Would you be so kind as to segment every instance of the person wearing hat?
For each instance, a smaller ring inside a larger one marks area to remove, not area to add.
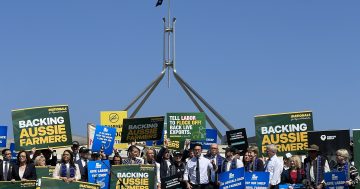
[[[186,155],[184,157],[184,154],[182,150],[178,151],[174,151],[173,153],[173,157],[175,173],[176,177],[178,178],[181,183],[182,187],[184,188],[186,187],[186,183],[183,180],[183,176],[185,169],[186,164],[184,158]],[[186,152],[187,154],[187,151]]]
[[[352,189],[356,187],[355,186],[360,182],[360,179],[358,171],[355,166],[351,165],[351,164],[349,161],[350,156],[348,151],[345,149],[340,149],[336,151],[336,160],[337,164],[333,167],[332,166],[332,171],[337,172],[345,172],[346,176],[346,180],[345,185],[350,187],[348,188]]]
[[[73,153],[74,162],[80,159],[79,150],[80,145],[78,141],[73,141],[71,148],[71,149]]]
[[[89,157],[90,156],[89,152],[90,150],[85,147],[82,147],[79,149],[80,159],[75,162],[79,167],[80,172],[81,176],[81,181],[86,182],[87,182],[88,178],[88,170],[87,166]]]
[[[244,167],[243,162],[240,160],[236,158],[234,158],[234,153],[235,155],[236,150],[235,148],[228,147],[225,151],[225,157],[226,157],[223,163],[222,164],[220,173],[225,172],[235,169],[239,168]]]
[[[314,144],[313,144],[307,149],[308,151],[308,156],[304,161],[305,179],[303,180],[303,184],[308,187],[318,189],[325,188],[324,176],[324,172],[325,173],[330,171],[329,165],[327,160],[324,156],[320,155],[320,151],[318,146]]]
[[[183,151],[186,153],[182,153],[179,151],[175,151],[171,157],[170,152],[168,148],[167,149],[168,143],[168,139],[166,139],[163,146],[160,150],[156,157],[156,163],[157,161],[160,165],[160,171],[159,169],[160,175],[160,179],[161,181],[167,177],[175,175],[178,175],[178,179],[179,178],[183,179],[181,174],[179,177],[179,171],[181,171],[181,162],[185,163],[185,159],[186,159],[188,155],[188,151],[187,150]],[[188,147],[190,143],[189,141],[185,141],[185,145],[186,149]]]

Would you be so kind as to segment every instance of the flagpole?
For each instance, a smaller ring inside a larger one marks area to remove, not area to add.
[[[167,26],[168,32],[168,53],[167,51],[168,55],[168,61],[169,65],[171,63],[170,58],[170,52],[171,48],[170,39],[171,38],[170,34],[171,30],[170,25],[171,27],[170,23],[170,19],[171,15],[170,10],[171,12],[170,7],[171,9],[170,1],[172,0],[168,0],[168,18],[167,23],[168,21],[168,28]],[[168,88],[170,88],[170,70],[169,66],[167,67],[168,71]]]

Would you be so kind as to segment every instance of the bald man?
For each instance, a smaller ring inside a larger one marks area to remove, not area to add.
[[[210,149],[206,155],[204,156],[207,158],[211,161],[214,161],[216,166],[218,167],[217,171],[211,171],[211,179],[210,183],[213,187],[215,189],[219,188],[218,176],[221,172],[221,168],[223,163],[225,159],[225,158],[220,155],[219,153],[218,144],[213,143],[213,144],[210,145]]]

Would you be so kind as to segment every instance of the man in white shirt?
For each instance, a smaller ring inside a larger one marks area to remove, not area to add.
[[[278,186],[281,180],[281,174],[283,170],[283,162],[278,158],[276,154],[277,152],[277,147],[273,144],[269,144],[271,145],[267,145],[267,149],[266,150],[268,157],[268,159],[265,166],[265,171],[270,173],[270,179],[269,181],[270,185],[270,189],[277,189],[280,187]]]
[[[212,189],[212,187],[209,183],[209,178],[208,176],[211,170],[213,171],[217,171],[217,168],[215,164],[214,160],[210,160],[202,156],[202,145],[200,144],[195,144],[193,148],[194,153],[195,157],[191,158],[187,163],[184,174],[184,180],[186,184],[187,189]]]

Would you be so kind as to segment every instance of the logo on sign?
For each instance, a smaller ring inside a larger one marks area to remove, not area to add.
[[[119,118],[118,114],[114,113],[111,113],[109,116],[109,121],[113,123],[116,123],[119,119]]]
[[[108,132],[108,129],[105,127],[103,130],[103,132]]]
[[[331,136],[321,135],[320,138],[322,141],[328,140],[332,140],[336,139],[336,136]]]
[[[258,178],[258,176],[257,176],[254,174],[253,173],[251,180],[257,180]]]
[[[338,180],[338,176],[337,176],[334,174],[332,174],[332,179],[333,181]]]
[[[96,163],[95,167],[98,169],[100,169],[102,167],[101,163]]]
[[[324,141],[326,140],[326,135],[321,135],[320,138],[323,142]]]
[[[229,179],[233,179],[234,178],[234,174],[232,173],[229,174]]]

